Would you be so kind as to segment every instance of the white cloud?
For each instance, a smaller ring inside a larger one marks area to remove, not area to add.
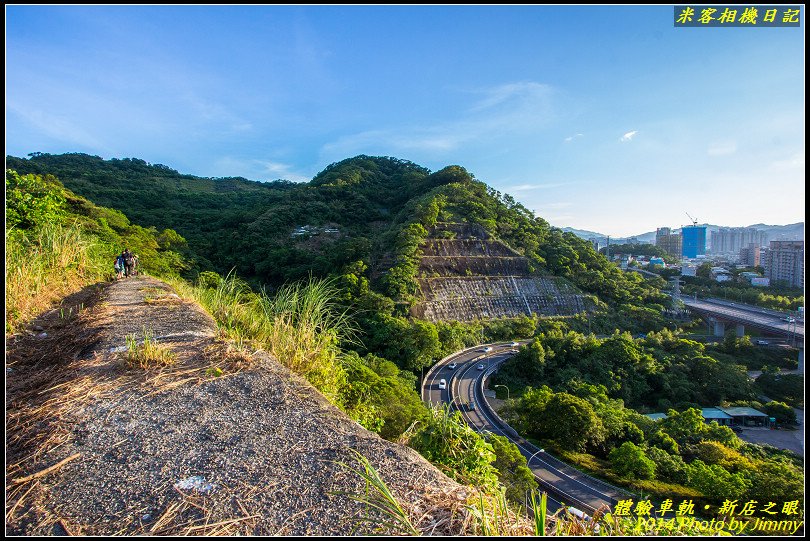
[[[621,142],[628,142],[632,140],[633,138],[638,132],[637,130],[633,130],[624,134],[620,139]]]
[[[574,135],[566,138],[563,140],[566,142],[570,142],[574,140],[576,138],[585,136],[581,133],[578,133]]]
[[[475,112],[491,108],[501,104],[518,100],[523,100],[536,101],[546,99],[551,92],[551,86],[534,82],[521,82],[501,85],[493,88],[485,89],[478,92],[486,94],[485,98],[481,100],[472,107],[471,111]]]

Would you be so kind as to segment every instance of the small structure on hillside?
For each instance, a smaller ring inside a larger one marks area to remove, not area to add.
[[[747,407],[729,407],[722,410],[734,420],[733,424],[741,426],[767,426],[769,423],[769,417],[768,415],[753,408]]]
[[[731,426],[733,420],[731,416],[726,413],[722,408],[702,408],[701,413],[705,422],[709,423],[713,421],[717,422],[720,425],[727,426]]]

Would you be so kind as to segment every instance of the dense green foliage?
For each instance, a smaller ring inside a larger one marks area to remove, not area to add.
[[[703,344],[683,339],[666,329],[658,333],[652,332],[642,339],[633,339],[628,333],[616,334],[603,339],[570,331],[552,330],[538,335],[537,339],[501,366],[493,383],[506,385],[516,394],[526,387],[545,384],[558,391],[573,392],[582,383],[604,386],[609,397],[623,400],[629,406],[665,410],[673,406],[682,407],[697,405],[717,404],[724,400],[738,400],[754,398],[754,390],[743,367],[729,362],[722,362],[708,355]]]
[[[740,281],[736,280],[720,282],[713,280],[707,275],[712,265],[704,264],[709,266],[698,268],[698,273],[704,267],[707,276],[683,277],[681,290],[684,295],[696,295],[700,297],[714,297],[779,310],[796,311],[799,307],[804,306],[804,294],[803,289],[780,286],[778,284],[767,287],[753,286],[745,280]]]
[[[184,272],[190,265],[184,239],[171,229],[158,230],[131,224],[124,214],[116,210],[98,206],[68,190],[55,177],[30,174],[22,175],[10,169],[6,173],[6,332],[13,331],[53,303],[91,283],[114,276],[113,265],[116,254],[127,248],[140,256],[140,269],[156,275],[169,276]]]
[[[487,441],[491,444],[496,457],[494,464],[500,482],[505,488],[505,493],[508,500],[528,508],[528,498],[530,493],[537,489],[538,485],[532,472],[527,465],[527,459],[521,453],[517,446],[505,437],[490,433],[485,436]]]
[[[615,306],[663,303],[665,299],[654,287],[634,275],[627,275],[596,253],[587,242],[553,227],[507,195],[494,191],[457,165],[433,173],[418,165],[399,159],[360,156],[332,164],[305,185],[282,181],[260,183],[238,178],[211,179],[183,175],[163,165],[151,165],[139,159],[107,160],[82,154],[49,155],[36,153],[28,159],[7,156],[8,163],[23,172],[56,174],[67,186],[98,203],[121,209],[142,225],[176,229],[188,242],[199,263],[199,270],[214,270],[223,275],[235,267],[237,274],[251,281],[272,286],[313,274],[325,277],[357,261],[364,261],[372,289],[399,301],[414,295],[414,259],[418,245],[436,221],[457,221],[477,224],[530,259],[537,271],[566,277],[582,289]],[[296,227],[312,226],[296,235]],[[326,225],[338,231],[325,232]]]
[[[6,175],[6,227],[7,235],[16,230],[24,235],[35,231],[43,225],[77,226],[87,234],[95,238],[107,248],[107,260],[111,269],[115,254],[126,248],[139,255],[141,268],[148,273],[159,275],[176,275],[188,269],[191,264],[185,239],[172,229],[159,230],[154,227],[145,228],[131,223],[127,216],[120,211],[99,206],[65,188],[54,176],[25,175],[9,170]]]
[[[730,363],[734,362],[743,364],[751,370],[759,370],[767,366],[789,369],[796,369],[798,365],[798,349],[788,347],[764,347],[753,344],[748,336],[738,338],[733,333],[729,333],[722,342],[706,344],[706,353],[716,359]]]
[[[151,165],[139,159],[107,160],[82,154],[36,154],[27,159],[8,157],[8,162],[23,171],[57,174],[66,185],[99,203],[118,207],[144,226],[175,229],[188,242],[182,246],[189,264],[183,275],[193,278],[200,272],[214,271],[222,275],[232,271],[253,285],[272,288],[309,276],[338,278],[345,291],[343,302],[357,314],[361,340],[348,346],[362,356],[370,354],[395,362],[399,368],[417,372],[455,349],[488,339],[508,339],[531,336],[538,321],[532,318],[481,324],[429,323],[408,318],[409,306],[420,297],[416,278],[420,245],[437,220],[473,223],[530,259],[535,273],[559,275],[591,294],[591,302],[599,313],[592,316],[594,326],[611,330],[618,327],[646,331],[662,327],[660,285],[622,272],[594,251],[589,243],[554,228],[510,197],[492,190],[457,165],[433,173],[413,163],[398,159],[360,156],[332,164],[307,184],[285,182],[257,183],[238,178],[211,179],[183,175],[163,165]]]
[[[459,412],[450,412],[447,408],[435,407],[424,420],[413,428],[410,434],[406,435],[408,444],[426,458],[442,469],[451,477],[463,483],[476,486],[492,494],[498,490],[498,473],[493,464],[497,458],[493,448],[481,435],[477,433],[464,421]]]
[[[522,433],[543,442],[544,446],[555,450],[563,457],[611,481],[651,494],[657,499],[686,498],[718,504],[727,499],[755,499],[766,493],[778,493],[787,501],[803,499],[801,459],[790,453],[765,451],[759,446],[744,444],[730,428],[712,423],[706,425],[699,409],[694,408],[678,411],[670,408],[665,419],[654,421],[624,406],[622,401],[608,398],[604,387],[584,384],[575,389],[580,401],[577,405],[581,413],[573,415],[571,410],[562,411],[554,402],[573,403],[569,393],[555,393],[548,387],[528,388],[521,398],[510,400],[504,413],[511,424]],[[778,471],[782,477],[777,480],[769,476]]]
[[[774,371],[765,371],[757,378],[756,383],[763,394],[775,400],[784,402],[794,407],[803,407],[804,393],[804,376],[799,374],[783,374],[781,375]]]

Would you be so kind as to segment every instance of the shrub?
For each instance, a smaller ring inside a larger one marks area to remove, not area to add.
[[[619,447],[612,450],[608,457],[615,472],[624,477],[646,479],[652,479],[655,474],[655,463],[645,455],[644,450],[631,442],[625,442]]]

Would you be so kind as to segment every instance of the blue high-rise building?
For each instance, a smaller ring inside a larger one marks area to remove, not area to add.
[[[682,255],[686,258],[695,258],[699,255],[705,255],[706,243],[706,226],[684,226],[682,229]]]

